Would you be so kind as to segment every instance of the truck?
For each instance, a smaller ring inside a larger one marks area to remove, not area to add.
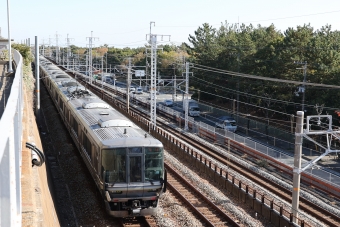
[[[192,117],[198,116],[196,117],[200,116],[200,109],[197,102],[194,100],[188,100],[188,115],[190,116],[194,116]],[[185,113],[185,101],[184,99],[183,106],[183,113]]]
[[[234,118],[230,116],[223,116],[218,118],[216,123],[215,124],[217,128],[221,128],[232,132],[236,132],[237,128],[236,122]]]

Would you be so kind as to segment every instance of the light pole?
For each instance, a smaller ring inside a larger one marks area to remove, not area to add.
[[[7,12],[8,28],[8,34],[9,50],[9,62],[8,73],[12,73],[13,72],[12,65],[12,60],[11,47],[11,43],[10,28],[10,17],[9,4],[9,0],[7,0]]]

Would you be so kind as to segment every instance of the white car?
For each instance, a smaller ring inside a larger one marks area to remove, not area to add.
[[[215,124],[217,128],[222,128],[232,132],[236,132],[237,128],[236,122],[234,118],[230,116],[223,116],[218,119],[218,120]]]
[[[135,93],[136,89],[134,86],[130,86],[130,90],[129,88],[130,92]]]

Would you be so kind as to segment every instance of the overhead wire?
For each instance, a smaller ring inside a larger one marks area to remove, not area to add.
[[[208,84],[212,85],[209,87],[218,88],[221,90],[227,90],[227,92],[230,92],[237,93],[244,97],[248,98],[248,97],[264,99],[269,99],[276,102],[276,103],[280,103],[288,105],[300,106],[303,104],[299,103],[281,100],[269,97],[256,95],[253,94],[240,91],[229,88],[226,88],[208,81],[202,79],[191,75],[190,77],[197,80],[203,81],[206,87],[207,83]],[[333,111],[338,109],[339,108],[325,107],[323,108],[329,110]],[[316,106],[314,105],[305,104],[306,107],[314,108]]]
[[[270,81],[277,82],[292,84],[296,84],[299,85],[304,84],[310,86],[324,87],[331,88],[335,88],[340,89],[340,86],[334,85],[321,84],[306,82],[296,81],[279,79],[275,78],[266,77],[253,75],[230,71],[218,69],[216,68],[205,66],[199,64],[195,64],[191,63],[191,68],[198,69],[209,72],[220,73],[222,74],[235,76],[260,80]],[[197,67],[197,66],[201,66],[202,67]],[[206,67],[207,69],[203,68]]]

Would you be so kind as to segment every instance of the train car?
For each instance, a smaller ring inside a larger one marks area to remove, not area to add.
[[[140,128],[127,118],[91,92],[44,57],[40,57],[40,75],[67,128],[70,133],[105,202],[106,209],[110,215],[117,217],[144,216],[156,214],[159,196],[166,190],[166,172],[164,168],[164,156],[162,143]]]

